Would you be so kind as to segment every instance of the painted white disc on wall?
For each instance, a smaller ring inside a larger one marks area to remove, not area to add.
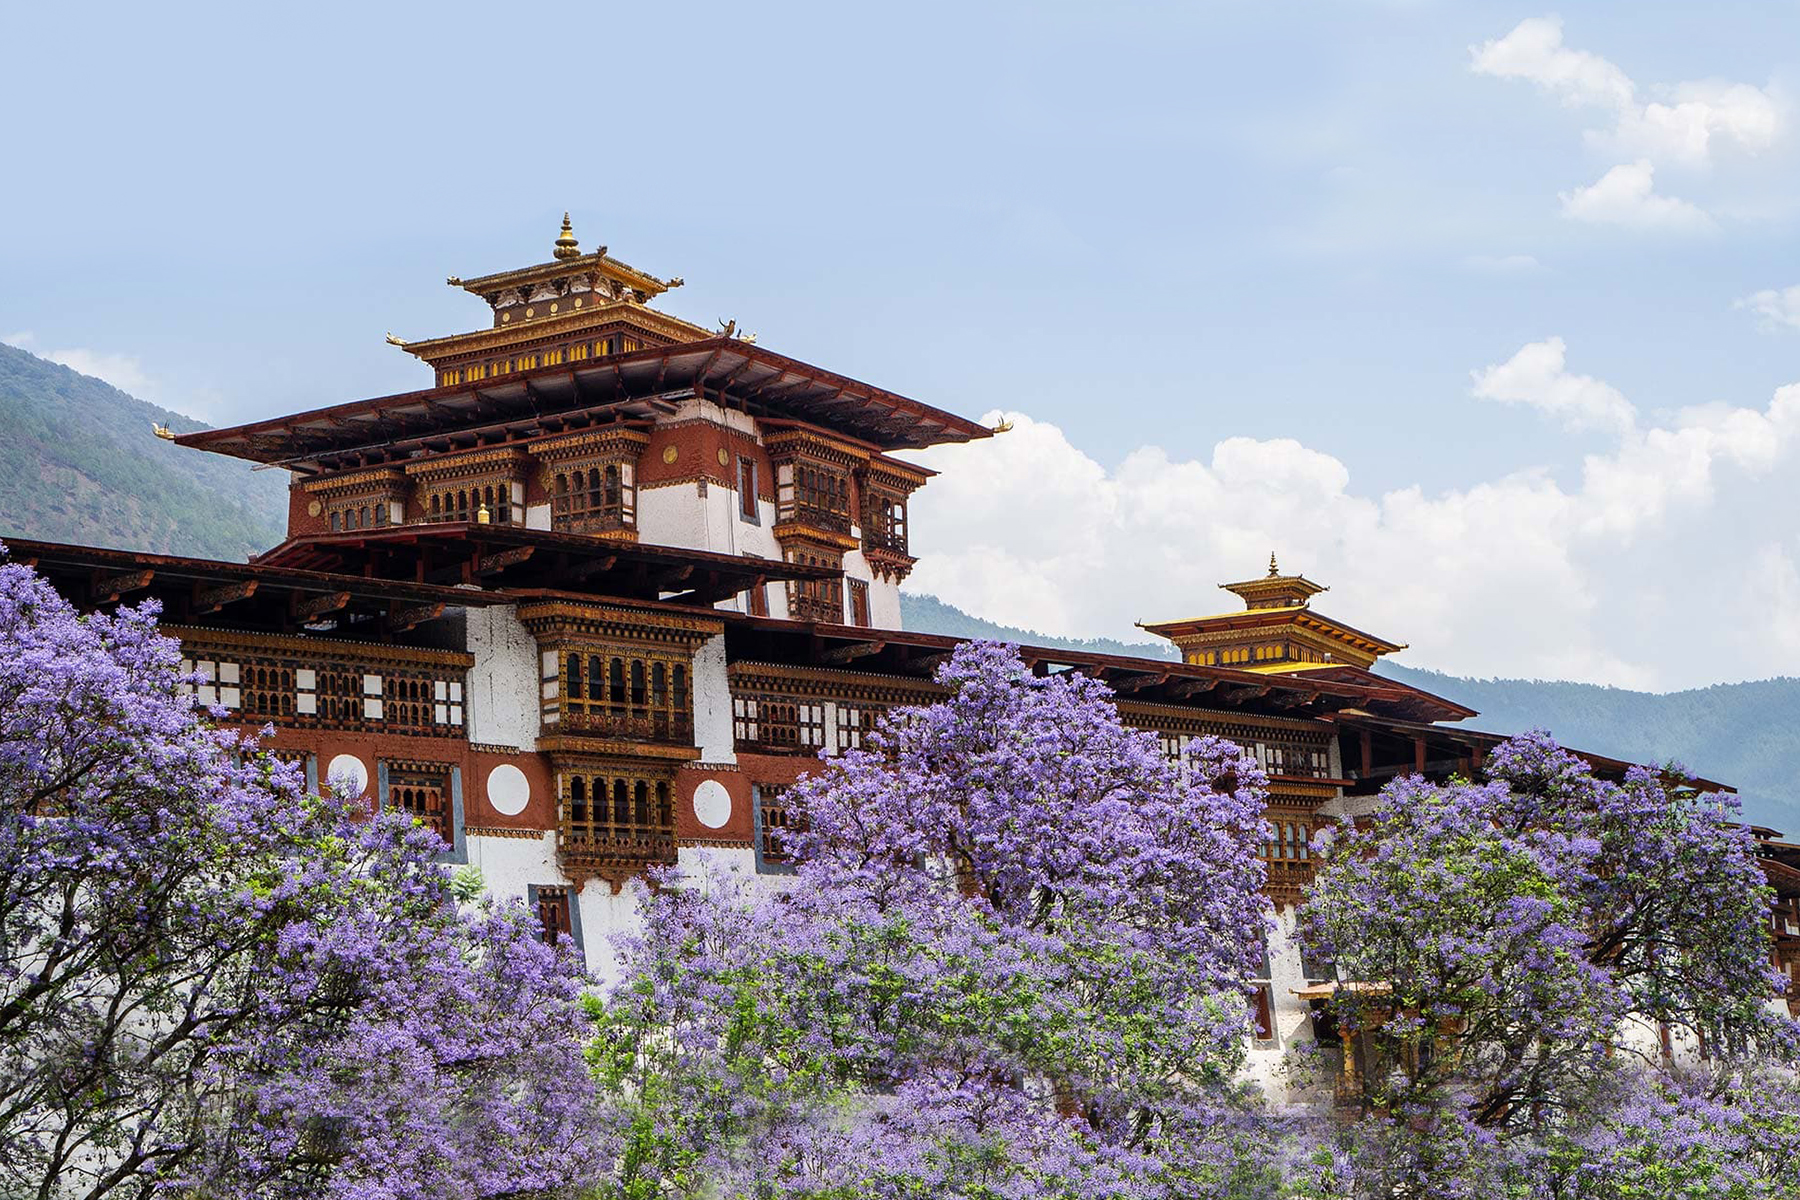
[[[490,771],[486,783],[488,799],[496,811],[507,816],[515,816],[523,812],[530,798],[531,791],[528,779],[519,768],[510,764],[501,764]]]
[[[731,817],[732,803],[730,794],[724,785],[716,780],[707,779],[696,787],[693,802],[695,814],[700,823],[710,829],[718,829],[725,825]]]
[[[354,796],[361,797],[367,793],[369,778],[369,772],[365,763],[354,754],[342,753],[333,757],[327,766],[326,779],[329,784],[335,785],[341,783],[349,787]]]

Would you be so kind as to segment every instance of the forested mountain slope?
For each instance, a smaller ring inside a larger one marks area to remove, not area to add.
[[[178,433],[204,428],[199,422],[136,399],[106,383],[0,343],[0,540],[9,534],[130,549],[241,560],[280,541],[284,531],[287,473],[279,471],[252,472],[247,463],[186,449],[151,436],[152,423],[164,423]]]

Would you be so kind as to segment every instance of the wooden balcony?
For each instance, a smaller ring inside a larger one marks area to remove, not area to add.
[[[554,732],[563,736],[581,736],[601,738],[611,741],[629,741],[689,746],[693,745],[693,721],[690,712],[644,711],[634,712],[586,711],[564,711],[554,724],[545,726],[545,733]]]
[[[615,890],[628,878],[654,867],[673,864],[677,860],[676,842],[673,830],[629,829],[622,832],[594,832],[590,834],[565,827],[559,834],[559,856],[564,873],[572,879],[599,877],[611,883]]]

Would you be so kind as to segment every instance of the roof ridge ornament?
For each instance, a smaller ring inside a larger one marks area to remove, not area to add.
[[[1279,577],[1279,570],[1275,552],[1271,550],[1268,576],[1274,578]]]
[[[565,211],[562,221],[560,235],[555,239],[554,257],[560,260],[572,259],[580,256],[577,240],[573,234],[569,211]]]

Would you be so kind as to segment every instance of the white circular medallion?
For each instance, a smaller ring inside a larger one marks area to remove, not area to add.
[[[369,772],[365,763],[357,756],[342,752],[331,759],[327,767],[326,778],[329,785],[341,785],[355,797],[362,797],[368,789]]]
[[[725,786],[716,780],[707,779],[697,786],[693,800],[695,814],[700,823],[710,829],[719,829],[730,820],[732,808],[731,796]]]
[[[531,791],[528,779],[519,768],[510,764],[502,764],[492,769],[487,778],[486,788],[489,801],[496,811],[507,816],[516,816],[524,810],[530,798]]]

